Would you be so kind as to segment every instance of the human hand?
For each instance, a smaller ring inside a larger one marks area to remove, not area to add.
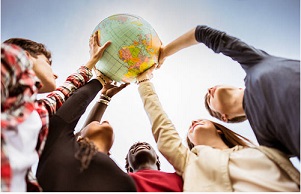
[[[111,43],[110,41],[106,42],[105,44],[101,46],[100,43],[98,35],[98,31],[97,31],[90,37],[89,42],[90,51],[89,49],[90,57],[89,61],[86,66],[90,69],[92,69],[95,65],[101,58],[102,57],[105,50]]]
[[[108,83],[104,85],[101,91],[101,95],[102,94],[111,98],[112,97],[123,89],[130,84],[128,83],[121,84],[120,86],[115,85],[118,84],[114,81],[109,83]]]
[[[165,46],[162,45],[160,48],[158,62],[158,64],[156,68],[159,69],[163,64],[167,56],[166,55],[166,51],[165,53],[166,49],[165,51]]]
[[[106,76],[100,71],[94,67],[93,69],[96,75],[96,79],[98,79],[103,86],[107,84],[108,82],[109,84],[113,81],[111,79]]]
[[[153,66],[139,75],[137,77],[137,83],[142,82],[142,80],[148,80],[152,79],[153,75],[153,72],[154,70],[157,66],[157,64],[153,64]]]

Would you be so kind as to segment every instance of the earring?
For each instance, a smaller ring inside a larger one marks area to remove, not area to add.
[[[82,136],[78,136],[77,139],[77,141],[81,141],[79,140],[83,139]]]

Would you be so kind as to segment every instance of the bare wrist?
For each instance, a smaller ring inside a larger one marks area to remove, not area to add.
[[[98,61],[94,61],[90,59],[86,64],[85,66],[89,69],[92,70],[95,65],[97,62]]]

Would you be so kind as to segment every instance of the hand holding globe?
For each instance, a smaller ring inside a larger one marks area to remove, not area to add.
[[[162,44],[157,34],[150,24],[140,17],[127,14],[117,14],[109,17],[100,22],[93,31],[94,34],[97,31],[101,45],[105,44],[107,41],[111,41],[112,43],[105,51],[102,58],[97,63],[95,67],[106,76],[115,81],[120,82],[129,83],[134,82],[139,74],[150,68],[153,64],[158,63],[158,57],[160,48]]]
[[[92,68],[94,69],[97,62],[102,58],[104,51],[108,48],[111,43],[111,42],[108,41],[106,42],[102,45],[100,45],[97,33],[93,33],[90,38],[89,41],[89,48],[90,58],[86,65],[87,68],[92,69]]]

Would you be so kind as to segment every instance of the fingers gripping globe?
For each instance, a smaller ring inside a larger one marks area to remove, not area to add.
[[[118,15],[113,15],[101,21],[92,32],[98,31],[99,40],[101,45],[105,44],[107,41],[111,41],[111,44],[105,51],[102,58],[98,61],[95,67],[105,75],[114,81],[128,83],[134,82],[139,74],[150,68],[153,64],[158,62],[158,58],[161,42],[157,34],[150,24],[142,18],[140,17],[128,14],[116,14]]]

